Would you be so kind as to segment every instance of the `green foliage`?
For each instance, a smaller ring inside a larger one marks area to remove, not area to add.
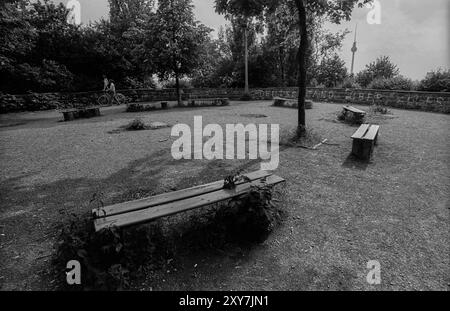
[[[321,62],[317,68],[317,79],[318,83],[325,85],[327,87],[334,87],[338,84],[342,82],[347,76],[347,69],[344,61],[336,54],[332,56],[323,58]]]
[[[143,130],[147,129],[147,127],[143,121],[141,119],[137,118],[130,122],[125,128],[130,131],[136,131]]]
[[[144,29],[152,26],[151,1],[136,1],[132,0],[112,1],[121,4],[121,11],[111,9],[111,21],[105,21],[81,27],[68,24],[66,20],[68,12],[62,3],[57,5],[50,1],[38,1],[20,0],[10,4],[4,4],[0,13],[0,34],[4,40],[0,46],[0,90],[12,93],[24,93],[30,90],[38,92],[53,91],[74,91],[97,90],[102,88],[102,73],[116,80],[116,86],[125,87],[132,86],[134,81],[144,81],[153,73],[151,63],[145,61],[141,53]]]
[[[382,114],[384,115],[388,113],[389,111],[387,107],[384,107],[380,105],[372,105],[370,111],[373,114]]]
[[[75,217],[69,224],[62,229],[57,242],[57,251],[53,261],[55,272],[60,277],[59,282],[62,287],[72,290],[117,290],[128,289],[130,278],[136,275],[142,266],[147,265],[160,266],[164,264],[165,256],[169,250],[169,244],[164,241],[163,234],[160,226],[156,225],[145,227],[132,228],[125,231],[112,227],[95,233],[92,223],[92,219],[87,218]],[[65,275],[60,273],[66,269],[66,264],[71,260],[77,260],[81,263],[82,279],[82,284],[68,287],[65,281]]]
[[[439,70],[429,72],[423,80],[419,84],[418,88],[420,91],[441,92],[450,92],[450,69],[445,70],[441,69],[437,69]]]
[[[180,88],[185,89],[191,89],[192,87],[192,82],[186,79],[181,79],[180,78],[179,83]],[[176,88],[176,82],[174,79],[170,79],[163,84],[163,87],[166,88],[172,89]]]
[[[161,79],[166,79],[173,77],[177,79],[184,75],[190,74],[194,69],[198,67],[202,60],[202,48],[206,41],[209,34],[212,30],[195,20],[191,0],[170,0],[168,1],[160,1],[153,25],[149,36],[150,40],[146,42],[146,46],[151,48],[151,53],[156,71]]]
[[[250,190],[247,194],[232,200],[230,202],[227,207],[227,215],[225,218],[225,222],[229,224],[228,229],[231,236],[235,239],[247,241],[255,241],[260,242],[266,239],[268,235],[273,230],[275,225],[281,216],[280,212],[273,203],[272,198],[272,187],[267,185],[261,186],[251,186]]]
[[[373,89],[394,90],[413,90],[414,88],[414,84],[412,80],[403,76],[395,76],[397,77],[387,78],[377,78],[372,81],[367,87],[369,89]]]
[[[233,189],[236,187],[236,183],[241,182],[250,182],[251,180],[246,176],[245,175],[241,175],[241,172],[238,172],[234,174],[226,177],[224,180],[224,184],[223,188],[226,189]]]
[[[365,66],[367,67],[356,75],[356,79],[357,83],[363,87],[367,87],[373,80],[382,78],[386,79],[390,79],[399,76],[399,70],[397,66],[392,62],[388,56],[381,56],[371,63]]]
[[[352,89],[360,89],[361,87],[355,80],[353,77],[348,77],[337,87],[341,88]]]

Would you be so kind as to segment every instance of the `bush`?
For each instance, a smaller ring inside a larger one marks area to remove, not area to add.
[[[147,128],[145,124],[141,119],[137,118],[132,121],[126,126],[126,130],[133,131],[145,130]]]
[[[350,77],[348,78],[346,78],[339,86],[339,88],[354,89],[361,89],[361,86],[356,82],[354,78]]]
[[[445,70],[439,69],[428,73],[424,79],[419,83],[418,89],[419,91],[440,92],[450,92],[450,70]]]
[[[135,78],[130,77],[126,77],[123,81],[122,84],[122,88],[127,89],[152,89],[156,88],[156,84],[152,78],[147,79],[144,81],[139,80]]]
[[[184,79],[180,79],[179,84],[181,89],[191,89],[192,87],[192,85],[190,81]],[[166,81],[163,85],[164,88],[175,89],[176,87],[176,81],[172,79],[173,80]]]
[[[387,114],[389,112],[387,108],[379,105],[375,105],[371,107],[371,112],[374,114],[378,114],[376,113],[383,114]]]
[[[228,229],[232,237],[245,242],[248,241],[252,242],[255,241],[260,242],[264,240],[273,229],[280,216],[280,213],[272,203],[272,186],[252,186],[251,191],[247,194],[231,201],[227,207]]]
[[[367,65],[365,69],[359,72],[356,76],[356,80],[361,86],[366,88],[374,79],[384,78],[388,79],[396,77],[399,75],[399,70],[397,66],[392,62],[388,56],[384,56],[377,58],[377,60]]]
[[[414,88],[414,84],[412,80],[403,76],[396,76],[398,77],[388,78],[378,78],[373,80],[367,87],[367,88],[371,89],[394,90],[403,90],[407,91],[415,89]]]
[[[80,261],[82,274],[82,284],[68,287],[67,289],[78,290],[115,290],[126,289],[129,285],[129,280],[145,265],[163,266],[170,244],[164,239],[161,227],[157,224],[149,226],[132,228],[125,231],[112,227],[95,233],[90,217],[83,218],[77,217],[72,220],[70,224],[61,231],[58,241],[56,255],[53,259],[57,275],[65,277],[59,279],[61,285],[66,287],[65,276],[61,271],[65,271],[67,262],[74,260]]]

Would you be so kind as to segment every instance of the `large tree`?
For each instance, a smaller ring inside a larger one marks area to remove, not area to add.
[[[216,3],[216,11],[220,14],[224,14],[227,19],[232,20],[233,23],[239,25],[243,29],[244,55],[244,81],[245,79],[244,88],[244,94],[248,96],[249,94],[249,70],[248,66],[249,58],[248,49],[249,41],[248,43],[249,35],[249,30],[252,26],[254,18],[258,16],[261,21],[263,10],[261,10],[261,4],[258,3],[257,0],[253,1],[237,1],[217,0]]]
[[[374,61],[366,65],[366,68],[357,74],[356,79],[361,86],[366,87],[373,81],[377,79],[389,79],[397,77],[399,74],[399,70],[397,66],[392,62],[388,56],[381,56]]]
[[[342,83],[348,75],[346,66],[344,61],[340,58],[338,54],[333,54],[322,59],[320,63],[317,67],[317,82],[327,87],[336,87],[337,83]]]
[[[194,18],[192,0],[168,0],[166,1],[159,1],[159,6],[156,15],[156,19],[152,32],[150,44],[151,51],[157,72],[161,79],[166,79],[170,77],[175,77],[178,104],[182,106],[182,100],[180,88],[180,78],[184,75],[190,74],[198,67],[201,62],[202,50],[207,42],[208,36],[212,30],[203,25]]]
[[[216,0],[216,10],[220,13],[225,13],[233,15],[238,15],[243,14],[249,17],[262,17],[267,11],[272,11],[282,4],[287,5],[291,11],[298,16],[298,27],[300,43],[297,56],[299,65],[298,84],[299,89],[298,104],[298,132],[301,136],[305,131],[306,126],[305,113],[306,79],[306,68],[307,54],[309,43],[308,36],[307,11],[313,12],[319,16],[327,16],[332,22],[337,23],[344,19],[349,20],[351,16],[352,11],[357,4],[361,6],[365,3],[371,2],[371,0],[355,0],[337,1],[315,0]]]

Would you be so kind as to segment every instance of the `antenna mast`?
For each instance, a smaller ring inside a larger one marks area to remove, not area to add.
[[[355,54],[357,51],[357,23],[355,27],[354,42],[351,50],[352,54],[351,72],[351,76],[355,75],[354,74],[354,66]]]

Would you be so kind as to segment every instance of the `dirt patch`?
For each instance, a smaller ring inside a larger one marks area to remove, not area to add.
[[[107,132],[110,134],[118,134],[123,132],[132,131],[133,131],[156,130],[170,127],[172,126],[163,122],[152,122],[148,125],[143,122],[143,121],[139,119],[136,119],[126,125],[122,126],[118,129]]]
[[[253,118],[267,118],[267,116],[262,114],[241,114],[242,117]]]

